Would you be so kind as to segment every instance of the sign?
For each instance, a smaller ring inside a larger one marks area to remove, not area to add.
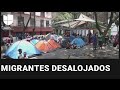
[[[11,25],[13,22],[13,15],[9,14],[5,15],[3,15],[3,22],[7,25]]]

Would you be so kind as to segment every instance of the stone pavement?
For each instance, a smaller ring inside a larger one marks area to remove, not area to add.
[[[108,47],[107,45],[107,47],[103,47],[102,51],[101,49],[93,50],[92,46],[88,45],[89,46],[84,46],[83,48],[77,49],[66,49],[64,48],[55,50],[55,51],[41,55],[42,56],[38,56],[35,58],[42,59],[119,59],[119,49],[116,49],[112,47]]]

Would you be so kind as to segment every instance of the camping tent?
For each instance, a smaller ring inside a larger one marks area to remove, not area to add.
[[[45,36],[45,40],[49,40],[51,36],[51,33],[49,33]]]
[[[75,36],[71,35],[69,40],[70,40],[71,43],[75,38]]]
[[[15,42],[12,46],[8,47],[10,48],[6,51],[5,55],[10,57],[14,59],[18,59],[18,50],[21,49],[22,49],[23,54],[25,52],[26,52],[28,56],[34,55],[37,54],[42,54],[42,52],[36,49],[34,45],[29,42],[25,40],[22,40],[20,41]]]
[[[59,43],[58,43],[51,39],[49,39],[48,42],[51,46],[55,48],[55,49],[60,48],[60,47]]]
[[[38,43],[40,41],[37,39],[33,39],[29,42],[32,43],[34,45]]]
[[[80,38],[76,38],[70,43],[73,44],[77,45],[77,47],[80,47],[85,45],[85,42]]]
[[[55,41],[58,41],[58,38],[59,36],[55,34],[52,34],[54,35],[50,34],[50,33],[46,35],[45,40],[49,40],[51,37],[51,35],[53,35],[52,36]]]
[[[61,40],[63,37],[59,35],[53,34],[53,38],[54,40],[58,42],[60,38]],[[52,33],[51,35],[50,33],[46,35],[45,40],[47,40],[51,39],[51,37]]]
[[[35,45],[37,49],[43,51],[45,53],[49,52],[55,49],[55,48],[46,41],[44,40],[43,40],[39,42]]]

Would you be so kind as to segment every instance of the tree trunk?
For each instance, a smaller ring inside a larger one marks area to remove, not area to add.
[[[35,25],[36,27],[35,18],[35,11],[34,13],[34,25],[33,32],[32,36],[34,36],[35,32]]]
[[[113,23],[115,23],[115,22],[119,17],[120,16],[116,16],[115,19],[113,15],[114,13],[115,12],[111,12],[110,19],[109,23],[104,33],[105,36],[110,29]],[[114,19],[113,20],[113,18],[114,18]]]
[[[95,11],[94,14],[95,16],[96,28],[99,30],[100,36],[102,33],[101,29],[98,23],[97,13]]]
[[[30,16],[26,24],[25,26],[24,24],[23,35],[25,39],[25,31],[28,26],[29,21],[30,22],[31,17],[31,13],[30,11]]]
[[[22,29],[24,29],[24,20],[22,20]],[[20,11],[20,18],[22,18],[22,15]],[[22,36],[24,36],[24,30],[22,33]]]

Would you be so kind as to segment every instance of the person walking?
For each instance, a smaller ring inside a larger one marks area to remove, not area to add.
[[[100,34],[98,37],[99,48],[102,49],[102,36]]]

